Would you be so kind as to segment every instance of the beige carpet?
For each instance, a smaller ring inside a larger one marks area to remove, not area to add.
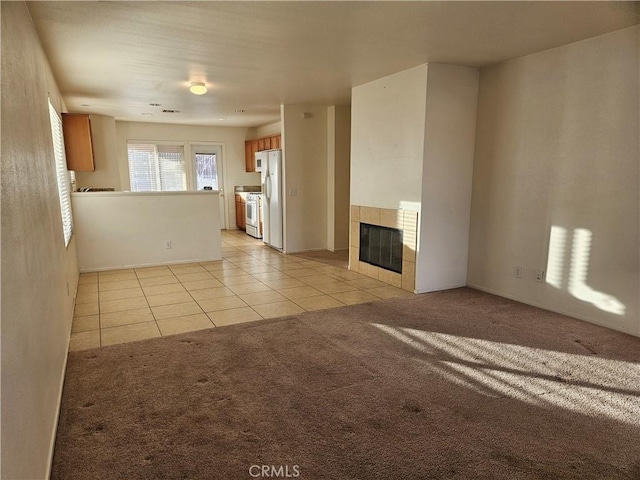
[[[278,478],[323,479],[640,479],[640,339],[469,289],[456,290],[317,312],[84,351],[70,354],[55,452],[52,479],[239,479]]]

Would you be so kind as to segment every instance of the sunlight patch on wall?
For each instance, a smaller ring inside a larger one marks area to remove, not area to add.
[[[406,246],[410,248],[414,251],[417,251],[417,242],[418,222],[406,222],[405,220],[404,226],[403,237],[403,241]],[[399,212],[407,211],[414,212],[419,212],[421,207],[421,202],[415,202],[401,201],[398,208]]]
[[[568,290],[572,295],[580,300],[591,303],[598,308],[605,311],[619,315],[623,315],[626,309],[624,305],[614,296],[594,289],[587,284],[587,279],[590,256],[592,237],[592,231],[585,229],[574,229],[571,264],[569,275]]]
[[[625,315],[626,306],[613,295],[598,291],[588,285],[587,280],[590,260],[592,239],[593,234],[590,230],[583,228],[573,229],[573,234],[570,251],[570,264],[566,289],[571,295],[580,300],[592,304],[600,310],[619,315]],[[565,258],[569,244],[567,231],[564,227],[552,226],[550,232],[546,282],[556,288],[560,289],[564,287]]]
[[[447,380],[486,396],[512,398],[542,407],[558,407],[592,417],[605,417],[640,427],[640,364],[588,355],[569,353],[434,332],[377,324],[371,325],[420,352],[415,359],[417,368],[436,374]]]
[[[564,261],[566,246],[566,240],[567,232],[565,228],[556,226],[552,226],[550,231],[549,250],[547,266],[546,282],[551,285],[561,290],[563,284]]]

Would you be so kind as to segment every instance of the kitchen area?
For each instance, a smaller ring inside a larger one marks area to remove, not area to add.
[[[348,245],[348,191],[349,187],[348,138],[337,134],[349,128],[349,108],[284,106],[281,120],[255,127],[209,126],[172,123],[122,121],[106,115],[88,114],[88,129],[85,122],[84,137],[90,137],[93,161],[86,167],[75,169],[76,191],[90,190],[72,195],[72,199],[112,189],[115,193],[132,190],[128,150],[132,143],[154,143],[160,150],[169,145],[182,147],[185,164],[194,171],[196,146],[208,145],[219,149],[218,165],[223,170],[218,183],[219,229],[248,231],[248,236],[257,237],[285,253],[330,249],[345,249]],[[163,236],[152,240],[156,248],[163,249],[165,254],[174,253],[165,248],[169,239]],[[275,169],[268,169],[268,154],[271,150],[280,152]],[[188,170],[185,191],[196,191],[198,186]],[[277,223],[270,229],[266,227],[267,221]],[[269,236],[270,231],[279,232],[273,237]],[[180,246],[174,241],[172,250]],[[267,199],[271,208],[265,210]],[[76,224],[76,233],[82,228]]]
[[[265,244],[279,250],[283,249],[283,213],[282,190],[282,164],[281,135],[274,135],[245,141],[245,166],[247,171],[260,173],[261,184],[252,186],[235,186],[234,191],[237,228],[258,239],[263,239]]]

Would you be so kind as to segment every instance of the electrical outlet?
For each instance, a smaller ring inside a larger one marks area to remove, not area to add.
[[[537,282],[543,282],[544,280],[544,274],[545,274],[544,270],[536,270],[536,277],[535,277]]]
[[[289,196],[297,196],[297,188],[290,188],[289,191]]]
[[[172,247],[172,243],[170,240],[165,242],[165,248],[167,249],[171,249]]]
[[[515,266],[514,269],[514,276],[519,279],[522,278],[522,267],[518,266]]]

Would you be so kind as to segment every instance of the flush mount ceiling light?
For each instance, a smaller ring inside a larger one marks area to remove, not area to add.
[[[206,93],[207,89],[204,83],[200,82],[192,82],[190,88],[189,87],[190,92],[196,95],[202,95]]]

